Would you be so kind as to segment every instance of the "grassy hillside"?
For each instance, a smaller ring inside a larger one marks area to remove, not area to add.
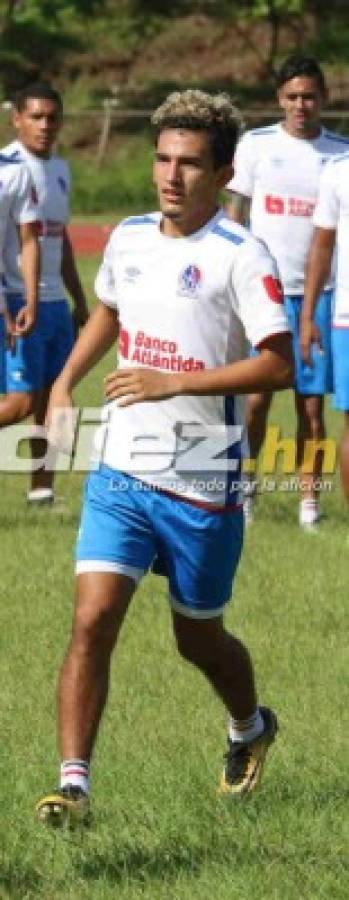
[[[148,125],[150,112],[171,89],[195,86],[210,90],[226,89],[244,111],[248,123],[259,124],[257,108],[273,116],[274,88],[270,59],[271,32],[267,20],[231,15],[239,4],[231,3],[178,0],[169,7],[153,0],[71,0],[27,0],[14,5],[13,17],[7,24],[1,15],[8,3],[0,2],[1,53],[0,58],[0,96],[7,100],[19,86],[39,76],[51,78],[64,94],[66,118],[58,149],[73,163],[73,211],[87,215],[153,207],[154,200],[149,171],[151,152]],[[289,52],[299,48],[316,53],[323,63],[330,86],[330,100],[339,117],[330,123],[344,132],[349,129],[343,116],[348,107],[349,73],[349,23],[333,18],[288,15],[279,29],[274,65]],[[118,100],[113,114],[105,155],[98,159],[106,99]],[[0,109],[0,146],[11,138],[8,111]],[[129,117],[128,110],[138,111],[137,118]]]

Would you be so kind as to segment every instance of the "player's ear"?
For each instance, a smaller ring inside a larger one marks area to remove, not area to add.
[[[278,103],[281,109],[285,110],[285,99],[283,93],[282,86],[277,92],[277,97]]]
[[[20,116],[19,112],[14,108],[13,107],[11,114],[11,121],[13,126],[15,130],[17,130],[19,126]]]
[[[218,175],[218,188],[222,188],[232,179],[233,175],[233,163],[228,164],[223,166],[219,168]]]

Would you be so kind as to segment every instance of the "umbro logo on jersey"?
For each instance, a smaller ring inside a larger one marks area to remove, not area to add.
[[[202,281],[202,274],[197,265],[189,265],[179,274],[178,289],[178,293],[187,296],[193,296],[197,295],[199,289]]]

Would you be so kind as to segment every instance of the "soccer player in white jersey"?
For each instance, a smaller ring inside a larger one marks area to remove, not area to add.
[[[18,161],[9,160],[4,154],[0,154],[0,394],[5,390],[5,351],[7,334],[11,336],[12,341],[29,333],[34,326],[37,310],[39,255],[37,232],[38,209],[35,201],[33,184],[26,166]],[[24,286],[24,302],[13,321],[9,316],[5,300],[4,255],[4,248],[9,221],[18,232],[18,242],[21,259],[21,267]]]
[[[237,221],[250,220],[252,232],[265,241],[277,262],[285,295],[285,307],[292,333],[296,367],[295,378],[295,401],[297,417],[297,462],[303,464],[305,441],[321,441],[325,435],[323,408],[325,394],[332,390],[331,327],[332,273],[328,272],[316,310],[316,319],[322,335],[322,352],[315,347],[311,366],[304,364],[301,358],[299,343],[299,324],[304,292],[304,273],[307,254],[313,234],[312,218],[322,169],[329,159],[349,150],[348,140],[321,127],[320,117],[326,90],[323,72],[313,58],[293,56],[284,63],[278,75],[278,100],[285,118],[274,125],[246,132],[238,145],[234,163],[234,176],[228,187],[230,194],[229,214]],[[265,437],[267,418],[272,396],[272,390],[252,395],[249,399],[247,419],[251,459],[256,461]],[[302,475],[303,490],[299,510],[299,524],[307,530],[314,530],[319,520],[319,507],[313,479],[321,474],[322,453],[315,455],[313,474]],[[249,517],[252,511],[252,498],[247,495],[245,507]]]
[[[321,337],[314,318],[318,297],[327,279],[331,266],[334,248],[337,240],[337,265],[332,337],[332,344],[334,375],[334,406],[344,412],[344,429],[340,446],[340,461],[342,485],[346,497],[349,502],[349,253],[349,152],[330,162],[321,176],[319,195],[314,215],[315,230],[309,253],[301,325],[301,347],[304,360],[308,365],[311,361],[311,347],[314,343],[321,348]]]
[[[275,737],[277,725],[273,711],[257,705],[252,666],[247,649],[223,627],[223,609],[230,596],[233,577],[241,551],[243,522],[239,494],[239,467],[242,414],[241,394],[266,387],[283,388],[292,380],[291,340],[278,286],[276,266],[265,247],[240,226],[232,224],[217,204],[218,193],[231,176],[231,161],[237,135],[237,125],[229,98],[190,90],[171,94],[153,117],[156,134],[154,177],[162,212],[125,219],[111,235],[95,284],[99,302],[52,391],[51,410],[70,407],[72,388],[119,337],[120,368],[105,379],[110,414],[101,466],[89,475],[77,547],[77,599],[73,636],[60,676],[60,748],[62,756],[60,790],[38,802],[37,813],[41,821],[56,823],[87,816],[90,759],[107,693],[111,653],[135,588],[156,557],[168,579],[174,631],[180,654],[203,672],[230,713],[229,740],[221,791],[238,797],[256,787],[268,747]],[[246,336],[261,352],[255,359],[246,359]]]
[[[62,122],[62,98],[47,82],[37,82],[29,85],[17,95],[14,106],[13,122],[18,138],[2,151],[14,166],[22,161],[29,169],[35,186],[39,213],[40,274],[38,315],[36,327],[29,338],[16,340],[15,352],[8,350],[6,362],[6,396],[0,403],[0,427],[20,420],[33,412],[37,425],[43,425],[50,388],[70,353],[74,339],[74,324],[65,295],[66,287],[73,301],[75,327],[85,324],[88,316],[87,305],[76,267],[66,227],[69,217],[70,174],[68,164],[51,152]],[[11,316],[17,316],[23,305],[23,281],[18,262],[18,236],[14,223],[10,221],[7,230],[4,253],[7,305]],[[53,472],[40,469],[32,472],[32,488],[27,498],[34,503],[53,499]],[[33,457],[39,459],[45,456],[45,440],[34,439],[31,443]]]

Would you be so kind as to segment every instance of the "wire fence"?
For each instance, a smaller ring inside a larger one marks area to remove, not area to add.
[[[102,106],[98,108],[79,110],[65,110],[65,117],[64,145],[70,144],[66,134],[73,125],[74,141],[76,148],[79,142],[77,135],[80,129],[87,135],[86,140],[91,148],[96,168],[100,167],[108,152],[111,136],[117,136],[118,131],[124,135],[129,130],[132,134],[136,131],[140,132],[149,125],[153,109],[142,109],[120,108],[117,100],[113,99],[103,101]],[[272,123],[280,118],[280,109],[276,106],[238,108],[238,112],[246,128]],[[327,127],[344,134],[349,133],[349,110],[330,108],[324,111],[323,122]],[[5,101],[0,108],[0,141],[4,145],[13,139],[13,131],[10,119],[11,103]]]

